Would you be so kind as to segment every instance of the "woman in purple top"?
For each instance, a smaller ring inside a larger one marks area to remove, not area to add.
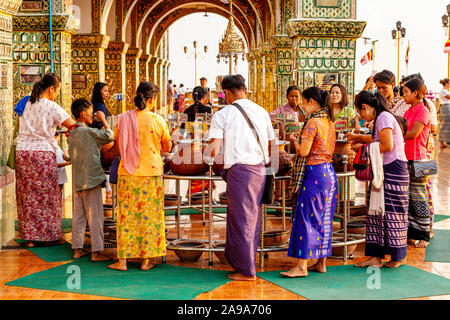
[[[406,262],[408,223],[408,199],[409,175],[404,146],[403,132],[399,123],[393,114],[388,111],[386,99],[382,95],[363,91],[356,97],[355,104],[358,111],[364,120],[375,123],[374,137],[366,136],[371,140],[380,143],[380,149],[383,159],[384,187],[385,213],[371,214],[367,216],[365,255],[371,258],[354,265],[358,267],[366,267],[371,266],[395,268],[400,266]],[[381,264],[386,255],[391,255],[391,261]],[[358,136],[350,134],[348,138],[358,140]]]
[[[294,116],[296,122],[304,122],[307,116],[308,116],[306,112],[302,109],[300,104],[301,98],[301,89],[296,86],[292,86],[287,89],[287,95],[288,103],[285,105],[278,108],[274,111],[270,113],[270,117],[273,122],[276,117],[281,114],[289,114]]]

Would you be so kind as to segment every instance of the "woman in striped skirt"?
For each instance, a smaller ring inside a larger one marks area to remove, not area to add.
[[[392,268],[397,268],[406,262],[408,222],[408,196],[409,176],[406,157],[403,145],[403,132],[394,115],[388,111],[386,99],[378,93],[374,94],[364,91],[356,97],[355,105],[363,119],[375,122],[375,131],[373,136],[349,134],[346,136],[351,140],[363,143],[378,142],[383,160],[383,169],[384,181],[383,185],[385,205],[381,210],[374,211],[370,210],[367,219],[365,255],[370,258],[354,265],[358,267],[381,266]],[[382,264],[385,255],[390,255],[392,260]]]
[[[406,103],[411,106],[406,112],[404,117],[408,122],[408,131],[405,136],[405,153],[411,168],[414,164],[415,160],[427,160],[427,148],[431,127],[430,114],[428,102],[424,99],[426,91],[423,81],[419,79],[413,79],[404,84],[404,96]],[[418,241],[415,248],[424,248],[428,246],[430,239],[430,223],[431,217],[429,204],[429,200],[426,187],[428,178],[427,176],[418,178],[411,174],[409,210],[409,222],[408,239],[415,242]]]

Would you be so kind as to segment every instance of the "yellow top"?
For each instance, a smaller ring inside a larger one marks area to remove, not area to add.
[[[145,177],[152,176],[159,176],[163,175],[163,163],[160,151],[162,149],[168,149],[171,142],[171,138],[169,132],[168,127],[164,119],[160,116],[152,112],[146,112],[138,111],[137,116],[141,160],[137,169],[133,174],[133,176]],[[121,160],[119,167],[118,175],[126,176],[130,175],[124,167]],[[119,139],[119,132],[117,124],[115,130],[115,134],[116,140]]]

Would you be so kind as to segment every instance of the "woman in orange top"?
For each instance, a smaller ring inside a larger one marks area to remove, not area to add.
[[[337,178],[332,163],[335,144],[335,136],[334,117],[327,103],[329,96],[327,92],[316,87],[305,89],[302,94],[303,108],[309,115],[302,131],[299,141],[293,140],[297,153],[293,174],[293,193],[298,194],[293,222],[289,247],[288,256],[298,259],[296,266],[287,272],[280,274],[288,278],[303,277],[308,276],[307,259],[319,259],[317,263],[310,268],[322,273],[326,272],[326,258],[331,255],[332,233],[332,222],[337,200]]]
[[[119,116],[115,131],[116,142],[119,146],[121,157],[118,173],[118,183],[117,254],[120,261],[108,266],[113,269],[127,271],[127,259],[136,258],[142,259],[141,270],[150,270],[154,265],[150,263],[150,258],[164,256],[166,252],[164,216],[163,164],[159,150],[170,152],[172,145],[167,125],[162,117],[152,112],[156,103],[156,98],[159,88],[151,82],[142,82],[137,89],[137,94],[134,100],[137,110],[129,111]]]

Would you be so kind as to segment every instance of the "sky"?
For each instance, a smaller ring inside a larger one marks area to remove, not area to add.
[[[407,74],[405,59],[408,40],[410,44],[410,51],[409,74],[420,72],[429,88],[437,93],[441,88],[439,80],[448,76],[448,56],[443,50],[447,38],[444,33],[441,18],[446,12],[446,8],[450,0],[359,0],[357,6],[357,20],[367,21],[367,26],[362,36],[378,40],[375,50],[375,70],[380,71],[387,68],[397,75],[397,49],[392,39],[391,32],[395,27],[396,22],[400,20],[406,29],[406,37],[400,51],[400,77]],[[182,83],[189,88],[194,87],[194,58],[185,54],[183,50],[184,46],[188,46],[189,50],[193,50],[193,41],[197,39],[200,52],[205,44],[210,48],[206,56],[198,58],[198,77],[207,76],[209,87],[214,87],[215,76],[228,74],[228,65],[221,63],[217,63],[218,44],[226,29],[228,21],[224,17],[209,13],[209,17],[204,17],[204,13],[198,13],[181,18],[170,27],[170,76],[176,84]],[[356,74],[355,79],[356,89],[363,88],[366,79],[372,74],[372,63],[362,66],[359,61],[371,48],[371,44],[364,45],[364,39],[359,39],[357,43],[356,60]],[[237,72],[248,78],[248,64],[239,59]]]

